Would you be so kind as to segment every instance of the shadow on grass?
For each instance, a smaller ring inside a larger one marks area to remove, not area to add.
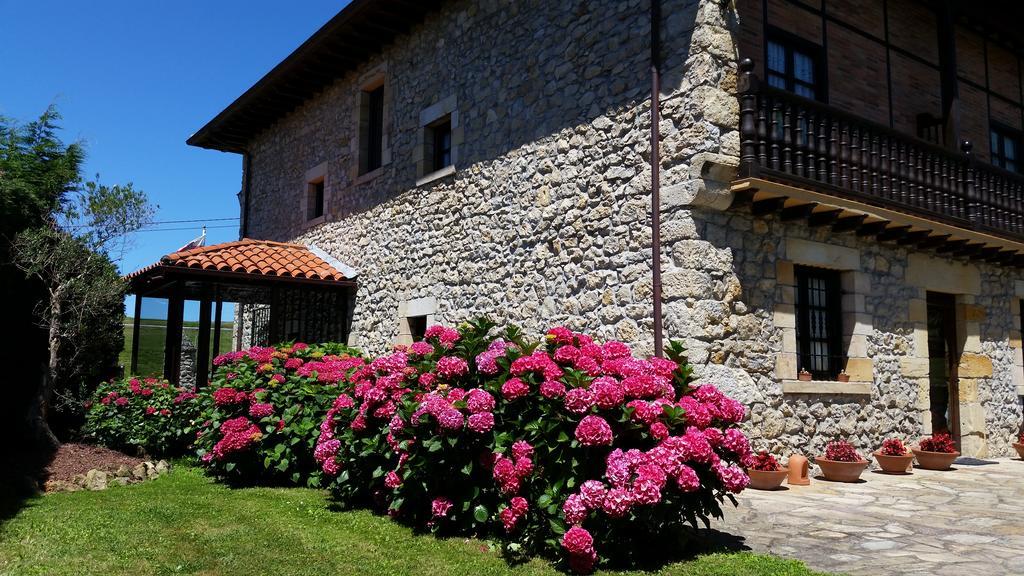
[[[57,451],[21,449],[17,446],[11,446],[0,459],[0,527],[17,514],[29,501],[42,495],[42,489],[47,479],[47,468]]]

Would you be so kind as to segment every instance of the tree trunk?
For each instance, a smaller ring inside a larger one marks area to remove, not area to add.
[[[49,426],[49,415],[51,399],[60,359],[60,336],[61,319],[63,308],[63,289],[59,288],[51,292],[48,329],[49,360],[46,372],[41,381],[34,401],[34,405],[30,415],[32,426],[41,441],[49,448],[55,449],[61,445]]]

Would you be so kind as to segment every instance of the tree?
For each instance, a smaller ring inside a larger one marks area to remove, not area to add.
[[[130,185],[106,186],[94,181],[84,181],[80,174],[83,155],[81,144],[64,145],[57,135],[59,115],[52,107],[38,120],[22,126],[0,117],[0,206],[3,261],[12,263],[21,276],[13,294],[33,312],[37,324],[45,330],[45,365],[36,371],[36,378],[21,382],[32,391],[22,395],[22,418],[27,417],[27,437],[48,448],[58,445],[47,418],[55,389],[76,385],[94,372],[90,352],[100,351],[102,356],[116,355],[121,343],[109,334],[121,335],[124,286],[109,255],[115,248],[123,250],[127,236],[149,222],[154,212],[144,193]],[[22,320],[17,329],[33,332]],[[9,265],[1,273],[13,279]],[[116,320],[117,332],[109,330]]]

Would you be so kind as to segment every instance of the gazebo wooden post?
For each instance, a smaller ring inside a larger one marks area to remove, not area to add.
[[[131,344],[131,350],[130,371],[131,375],[137,375],[138,371],[138,363],[140,339],[141,320],[142,298],[141,294],[135,294],[132,343]]]
[[[208,380],[210,361],[210,328],[211,302],[208,296],[204,295],[200,301],[199,310],[199,330],[197,340],[197,348],[196,371],[195,387],[198,388],[207,384]]]
[[[214,317],[214,326],[212,352],[212,358],[216,358],[220,353],[222,321],[223,302],[219,295],[219,287],[217,291],[218,294],[216,298]]]
[[[167,328],[164,355],[164,377],[174,384],[178,383],[180,375],[181,353],[181,343],[183,327],[184,300],[180,286],[176,284],[168,301]]]

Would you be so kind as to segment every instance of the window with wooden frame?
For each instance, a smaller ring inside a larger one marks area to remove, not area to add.
[[[997,123],[990,122],[990,156],[992,164],[1009,171],[1020,172],[1019,152],[1021,143],[1021,132]]]
[[[820,46],[792,34],[775,29],[769,29],[766,47],[766,78],[769,85],[814,100],[825,100],[826,95],[824,65],[824,52]]]
[[[833,270],[797,265],[794,269],[796,284],[796,333],[798,352],[798,369],[810,372],[813,378],[820,380],[834,380],[842,369],[844,357],[843,349],[840,272]]]

